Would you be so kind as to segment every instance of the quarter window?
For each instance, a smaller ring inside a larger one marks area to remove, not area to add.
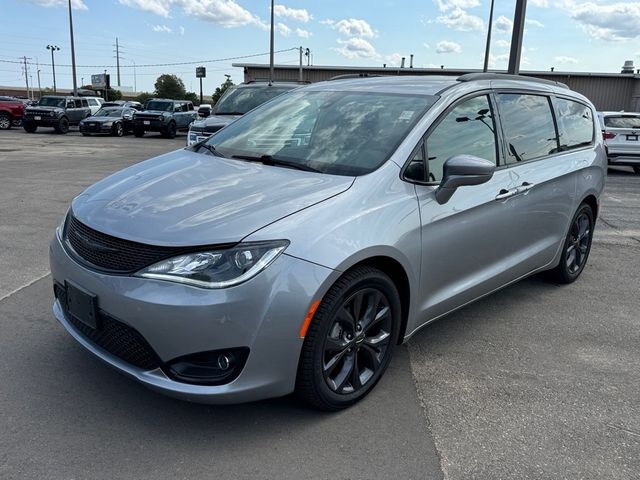
[[[548,97],[539,95],[517,94],[498,94],[498,103],[505,139],[508,154],[506,163],[515,163],[534,159],[558,152],[558,139]]]
[[[429,135],[427,141],[428,169],[428,180],[432,182],[441,182],[443,175],[443,166],[446,161],[453,156],[463,154],[473,155],[496,163],[496,148],[495,125],[491,107],[487,96],[480,96],[462,102],[449,112]]]
[[[561,150],[568,150],[590,145],[593,141],[594,127],[592,112],[590,108],[580,103],[571,100],[558,98],[556,101],[556,109]]]

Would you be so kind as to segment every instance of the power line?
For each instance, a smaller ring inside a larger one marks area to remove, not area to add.
[[[259,53],[255,54],[215,59],[187,62],[160,63],[156,64],[141,64],[137,65],[138,68],[147,67],[163,67],[172,66],[191,65],[221,62],[268,55],[270,55],[269,51],[264,53]],[[117,65],[75,65],[79,68],[117,68]],[[298,47],[275,51],[274,53],[281,53],[295,50],[297,51]],[[0,60],[0,63],[12,63],[17,64],[22,63],[22,61]],[[132,68],[134,65],[121,65],[121,68]],[[70,64],[59,64],[58,66],[70,67]],[[51,66],[51,64],[41,64],[44,66]]]

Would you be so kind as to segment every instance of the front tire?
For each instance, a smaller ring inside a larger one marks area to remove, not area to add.
[[[23,129],[28,133],[35,133],[38,127],[37,124],[27,122],[23,122]]]
[[[121,137],[124,135],[124,131],[121,123],[117,123],[113,125],[112,130],[112,135],[114,136]]]
[[[560,262],[550,273],[552,279],[559,283],[566,284],[574,282],[581,274],[586,264],[592,243],[594,226],[594,215],[590,206],[583,202],[578,209],[572,220],[571,225],[563,246]]]
[[[305,337],[300,358],[296,383],[296,393],[301,399],[322,410],[333,411],[345,408],[361,400],[372,390],[387,368],[398,340],[401,320],[400,298],[397,289],[389,277],[378,269],[367,266],[359,266],[345,273],[331,288],[322,301],[313,318]]]
[[[177,128],[175,123],[174,122],[170,122],[167,127],[165,131],[163,133],[163,137],[171,139],[175,138],[177,132]]]
[[[68,133],[69,129],[69,122],[67,118],[66,117],[62,117],[58,122],[58,123],[54,128],[56,132],[60,134],[64,134]]]
[[[11,128],[12,124],[12,120],[11,116],[6,113],[0,113],[0,130],[7,130]]]

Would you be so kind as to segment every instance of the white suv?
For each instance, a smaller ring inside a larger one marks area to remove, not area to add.
[[[100,97],[85,97],[91,110],[91,115],[95,115],[96,112],[101,108],[102,104],[104,101],[104,99]]]
[[[609,165],[631,166],[636,173],[640,174],[640,113],[626,112],[598,112],[601,127],[608,158]]]

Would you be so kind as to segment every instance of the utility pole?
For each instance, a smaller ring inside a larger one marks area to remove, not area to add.
[[[519,74],[524,27],[526,11],[526,0],[516,0],[516,5],[515,9],[511,45],[510,56],[509,60],[508,73],[516,75]]]
[[[73,29],[72,11],[71,4],[71,0],[68,0],[69,18],[70,37],[71,45],[72,68],[73,86],[73,92],[74,96],[78,96],[77,87],[75,56],[74,38]]]
[[[490,11],[486,43],[485,57],[484,60],[483,72],[487,72],[488,70],[489,59],[492,27],[494,8],[494,0],[491,0]]]
[[[22,57],[22,58],[24,65],[24,70],[26,85],[27,96],[29,97],[29,78],[27,60],[31,60],[25,56]]]
[[[39,91],[39,98],[43,97],[42,96],[42,93],[40,77],[40,71],[41,71],[38,67],[37,72],[38,87]]]
[[[132,64],[133,62],[134,80],[134,92],[137,92],[137,82],[136,65],[135,61],[131,60]]]
[[[117,84],[119,88],[121,84],[120,75],[120,59],[119,46],[118,39],[116,36],[116,41],[115,45],[116,49],[115,51],[116,55],[117,78]]]
[[[271,7],[270,30],[270,63],[269,84],[271,85],[273,81],[274,73],[274,0],[271,0]]]
[[[301,45],[299,48],[299,81],[302,82],[303,80],[303,48]]]
[[[59,51],[60,49],[58,46],[54,45],[47,45],[46,48],[51,51],[52,66],[53,78],[53,93],[56,94],[57,92],[56,87],[55,66],[54,55],[54,51]]]

